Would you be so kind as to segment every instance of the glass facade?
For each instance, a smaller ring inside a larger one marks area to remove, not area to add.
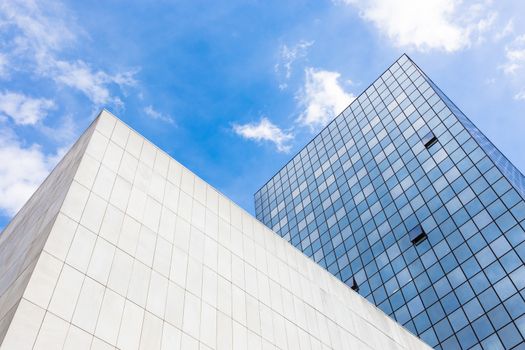
[[[403,55],[254,195],[257,218],[429,344],[437,349],[525,349],[525,181],[523,176],[407,56]]]

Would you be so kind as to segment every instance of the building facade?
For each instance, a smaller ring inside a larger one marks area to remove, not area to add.
[[[170,350],[248,349],[253,350],[375,349],[417,350],[430,348],[374,306],[191,172],[105,110],[91,125],[0,235],[0,350],[42,349],[47,350],[119,349]]]
[[[525,178],[448,98],[409,57],[404,54],[254,195],[257,218],[435,349],[525,349]]]

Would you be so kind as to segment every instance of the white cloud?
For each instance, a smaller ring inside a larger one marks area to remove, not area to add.
[[[514,32],[514,19],[511,18],[511,19],[507,21],[504,27],[494,35],[494,39],[496,40],[500,40],[506,37]]]
[[[47,115],[50,109],[54,108],[55,104],[52,100],[41,98],[33,98],[20,93],[7,91],[3,93],[0,92],[0,113],[3,113],[12,119],[17,125],[34,125],[43,120]]]
[[[512,84],[518,91],[513,97],[516,100],[525,101],[525,86],[524,82],[525,74],[525,34],[521,34],[513,38],[505,47],[505,62],[498,67],[505,73]]]
[[[120,74],[112,75],[100,70],[94,71],[88,64],[81,60],[71,62],[58,60],[51,63],[54,65],[48,68],[47,74],[57,82],[75,89],[83,93],[95,104],[100,106],[108,103],[112,103],[119,106],[122,103],[118,97],[112,96],[109,87],[112,83],[122,87],[133,86],[136,82],[133,77],[134,72],[128,72]]]
[[[15,28],[17,29],[11,43],[16,51],[23,51],[30,50],[38,54],[56,51],[75,41],[77,37],[73,30],[78,30],[75,23],[71,21],[66,22],[65,19],[71,17],[59,2],[50,2],[42,3],[37,0],[11,0],[0,2],[0,16],[3,28],[6,32]]]
[[[63,58],[62,52],[66,49],[70,52],[72,47],[78,42],[79,36],[84,36],[83,31],[71,20],[72,16],[58,3],[43,2],[36,0],[13,0],[0,2],[0,32],[3,36],[4,45],[8,50],[3,53],[5,59],[11,63],[12,69],[29,72],[33,76],[51,79],[60,84],[79,91],[88,97],[97,107],[109,103],[118,106],[122,105],[122,101],[111,92],[111,85],[117,86],[121,89],[135,84],[134,74],[136,70],[125,71],[121,73],[111,74],[103,70],[93,68],[83,60],[67,60]]]
[[[250,123],[242,125],[234,124],[233,127],[234,132],[244,138],[254,140],[259,142],[264,141],[272,142],[276,147],[279,152],[289,152],[291,147],[288,142],[292,140],[293,136],[291,133],[285,132],[275,125],[264,116],[259,123]]]
[[[519,100],[525,100],[525,90],[523,90],[521,91],[514,96],[514,99]]]
[[[355,98],[353,94],[346,92],[339,82],[340,74],[337,72],[322,70],[317,70],[313,68],[305,68],[305,84],[302,90],[298,93],[297,97],[299,104],[303,111],[297,120],[301,125],[308,126],[312,131],[326,125],[329,122],[346,108]]]
[[[334,0],[338,2],[342,2],[356,7],[360,12],[361,17],[373,23],[378,30],[389,38],[396,46],[413,48],[422,51],[434,49],[452,52],[469,46],[483,34],[491,25],[496,16],[495,12],[488,9],[488,1],[465,4],[460,0]]]
[[[156,110],[150,105],[144,108],[144,113],[150,118],[155,120],[159,120],[174,125],[175,123],[174,119],[170,116],[162,113]]]
[[[283,74],[286,81],[291,77],[292,71],[292,67],[296,60],[306,57],[308,50],[314,43],[314,41],[301,40],[296,44],[292,46],[289,46],[285,44],[281,45],[279,52],[279,58],[280,62],[275,65],[275,71],[279,74]],[[287,83],[281,83],[279,88],[283,89],[287,87]]]
[[[29,198],[49,173],[58,160],[56,155],[46,155],[38,145],[24,146],[11,130],[4,128],[0,130],[0,212],[10,216],[15,214]]]
[[[499,67],[503,70],[505,74],[513,75],[522,70],[525,66],[525,33],[514,38],[505,48],[506,62]]]

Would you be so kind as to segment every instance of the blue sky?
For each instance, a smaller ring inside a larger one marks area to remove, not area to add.
[[[395,2],[387,0],[245,1],[106,1],[102,2],[12,0],[0,2],[0,227],[4,226],[37,187],[68,148],[104,106],[186,166],[249,211],[253,213],[253,193],[396,59],[405,51],[418,64],[521,171],[525,170],[525,6],[523,1],[400,0]]]

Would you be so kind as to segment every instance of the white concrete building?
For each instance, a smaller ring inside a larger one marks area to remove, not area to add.
[[[45,349],[313,349],[427,349],[426,345],[254,218],[108,112],[103,111],[2,233],[0,239],[0,341],[4,350]]]

